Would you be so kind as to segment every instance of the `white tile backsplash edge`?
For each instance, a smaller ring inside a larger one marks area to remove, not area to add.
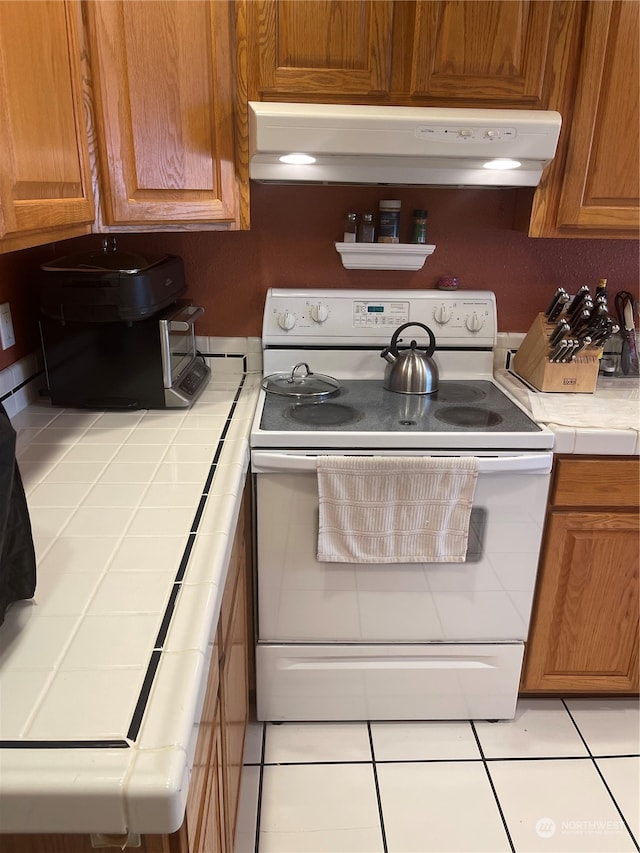
[[[259,337],[228,337],[204,336],[196,335],[196,347],[203,356],[211,358],[211,369],[220,373],[237,373],[240,368],[244,372],[262,372],[262,343]]]
[[[236,375],[247,372],[262,372],[262,348],[261,339],[257,337],[236,337],[196,336],[196,342],[199,352],[210,361],[210,366],[214,375]],[[40,400],[40,392],[46,385],[42,356],[37,350],[0,371],[0,399],[10,418],[31,404]]]
[[[525,333],[506,333],[497,333],[497,339],[496,346],[494,350],[494,371],[508,367],[508,360],[507,356],[517,350],[526,336]]]
[[[29,405],[38,401],[40,396],[40,389],[46,385],[41,352],[34,352],[0,371],[0,400],[10,418],[14,416]]]

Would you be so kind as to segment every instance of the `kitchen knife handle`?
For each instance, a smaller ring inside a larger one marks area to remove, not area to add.
[[[563,287],[558,287],[555,292],[548,307],[545,312],[545,317],[549,318],[551,314],[562,294],[566,292]]]
[[[552,322],[556,321],[569,301],[570,299],[569,295],[565,291],[560,297],[557,302],[555,306],[547,318],[548,322]]]
[[[567,312],[569,316],[573,316],[582,306],[582,304],[587,297],[591,298],[589,288],[584,284],[578,291],[568,307]]]
[[[569,345],[569,339],[563,338],[556,346],[549,355],[549,361],[552,363],[556,363],[560,361],[564,353]]]
[[[561,319],[557,324],[552,333],[549,339],[549,343],[552,347],[556,346],[559,342],[570,330],[569,324],[565,319]]]
[[[583,350],[583,349],[591,344],[591,338],[588,336],[583,337],[585,338],[580,339],[578,347],[574,350],[573,355],[574,357]]]

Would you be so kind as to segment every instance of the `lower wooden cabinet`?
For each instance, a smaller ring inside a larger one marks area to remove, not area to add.
[[[212,650],[207,687],[200,723],[184,823],[181,831],[184,837],[183,843],[177,846],[178,851],[188,850],[192,853],[220,853],[224,850],[222,830],[224,826],[224,808],[221,743],[221,731],[222,725],[220,695],[220,649],[217,634]]]
[[[248,708],[247,561],[249,535],[249,500],[246,493],[240,511],[231,554],[215,644],[213,650],[184,824],[180,831],[169,837],[174,845],[170,853],[233,853]]]
[[[639,582],[640,563],[639,460],[621,457],[559,457],[555,466],[539,571],[538,582],[521,687],[523,693],[636,693],[639,687],[638,661],[640,593]]]
[[[226,848],[229,853],[233,853],[243,759],[244,743],[248,714],[246,598],[245,590],[246,584],[244,574],[239,575],[229,633],[221,666],[221,696],[223,728],[222,749],[224,778],[223,785],[225,796],[225,814]]]

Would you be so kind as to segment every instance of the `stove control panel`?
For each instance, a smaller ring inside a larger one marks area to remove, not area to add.
[[[364,328],[378,330],[385,328],[392,330],[408,321],[409,313],[409,303],[397,300],[388,301],[380,300],[353,300],[352,305],[352,319],[354,328]]]
[[[263,346],[315,345],[320,346],[386,346],[397,327],[410,322],[422,323],[432,329],[438,347],[489,348],[495,347],[497,328],[495,296],[491,291],[464,291],[446,292],[434,290],[311,290],[282,288],[268,290],[263,319]],[[420,344],[420,331],[413,335]]]

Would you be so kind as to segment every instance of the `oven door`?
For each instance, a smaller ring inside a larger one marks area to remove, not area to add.
[[[319,562],[316,558],[318,529],[318,496],[315,453],[252,451],[252,470],[255,477],[258,606],[256,619],[259,643],[486,643],[522,641],[526,639],[535,584],[552,458],[552,453],[473,452],[481,461],[474,499],[466,561],[462,563],[363,564]],[[416,455],[391,452],[386,455]],[[430,455],[453,456],[451,452]],[[359,451],[342,451],[352,456]]]

